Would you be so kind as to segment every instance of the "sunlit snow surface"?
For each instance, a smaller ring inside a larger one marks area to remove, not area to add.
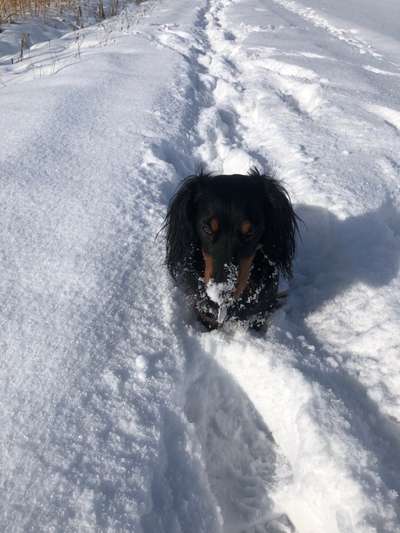
[[[136,533],[277,533],[392,533],[400,531],[400,336],[400,64],[398,34],[395,30],[397,3],[338,2],[334,13],[328,2],[279,0],[162,1],[148,2],[102,24],[32,48],[25,62],[0,67],[1,324],[0,397],[0,531],[132,531]],[[267,335],[230,328],[205,334],[184,309],[182,297],[166,277],[162,233],[156,240],[169,200],[182,177],[193,172],[200,163],[217,172],[245,172],[252,166],[271,168],[288,189],[303,223],[287,305],[274,315]]]

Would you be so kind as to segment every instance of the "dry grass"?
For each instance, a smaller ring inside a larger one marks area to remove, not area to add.
[[[17,21],[22,18],[37,16],[44,16],[48,14],[52,14],[59,15],[66,11],[72,12],[76,14],[78,20],[83,13],[88,10],[88,4],[96,4],[96,12],[99,19],[115,15],[119,12],[120,8],[127,4],[129,0],[110,0],[106,13],[103,6],[103,0],[0,0],[0,26],[3,24]],[[142,0],[130,0],[140,5]]]
[[[66,9],[78,9],[79,5],[79,0],[0,0],[0,23],[12,22],[22,17],[37,16],[44,16],[49,10],[61,13]]]

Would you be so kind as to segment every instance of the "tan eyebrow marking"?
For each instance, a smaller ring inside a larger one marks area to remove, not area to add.
[[[248,235],[252,230],[252,224],[250,221],[246,220],[241,224],[240,230],[243,235]]]

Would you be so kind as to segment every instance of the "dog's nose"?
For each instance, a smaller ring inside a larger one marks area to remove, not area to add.
[[[235,257],[232,253],[231,248],[224,251],[226,252],[220,254],[215,257],[214,262],[213,274],[212,278],[215,283],[225,283],[231,280],[236,277],[238,269],[238,265],[236,261]]]
[[[204,280],[206,284],[212,280],[216,283],[224,283],[227,281],[229,272],[229,267],[234,261],[234,247],[232,238],[228,235],[222,235],[213,245],[210,250],[202,250],[205,265],[204,274]]]
[[[216,272],[213,278],[216,284],[221,283],[226,285],[228,292],[232,292],[234,298],[240,298],[247,286],[254,258],[254,255],[240,259],[239,264],[224,264],[222,269]]]
[[[215,258],[203,252],[203,256],[205,262],[204,281],[206,285],[212,280],[215,284],[225,284],[225,289],[229,292],[233,293],[234,298],[240,298],[247,286],[254,258],[254,255],[242,258],[237,264],[231,260],[227,262],[222,259]]]
[[[234,266],[231,259],[229,262],[225,261],[223,257],[215,256],[208,254],[203,250],[204,266],[204,281],[206,285],[212,280],[216,283],[225,283],[235,267]]]

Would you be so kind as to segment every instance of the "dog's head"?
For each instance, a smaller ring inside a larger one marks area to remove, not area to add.
[[[235,267],[238,272],[235,290],[235,296],[240,296],[246,286],[253,260],[258,249],[262,248],[264,253],[280,272],[287,276],[291,276],[291,266],[295,248],[296,217],[287,192],[275,179],[262,174],[257,170],[252,170],[249,175],[220,175],[200,174],[186,178],[172,200],[166,217],[167,241],[167,267],[175,280],[184,269],[195,269],[206,284],[211,280],[220,283],[226,282],[231,267]]]

